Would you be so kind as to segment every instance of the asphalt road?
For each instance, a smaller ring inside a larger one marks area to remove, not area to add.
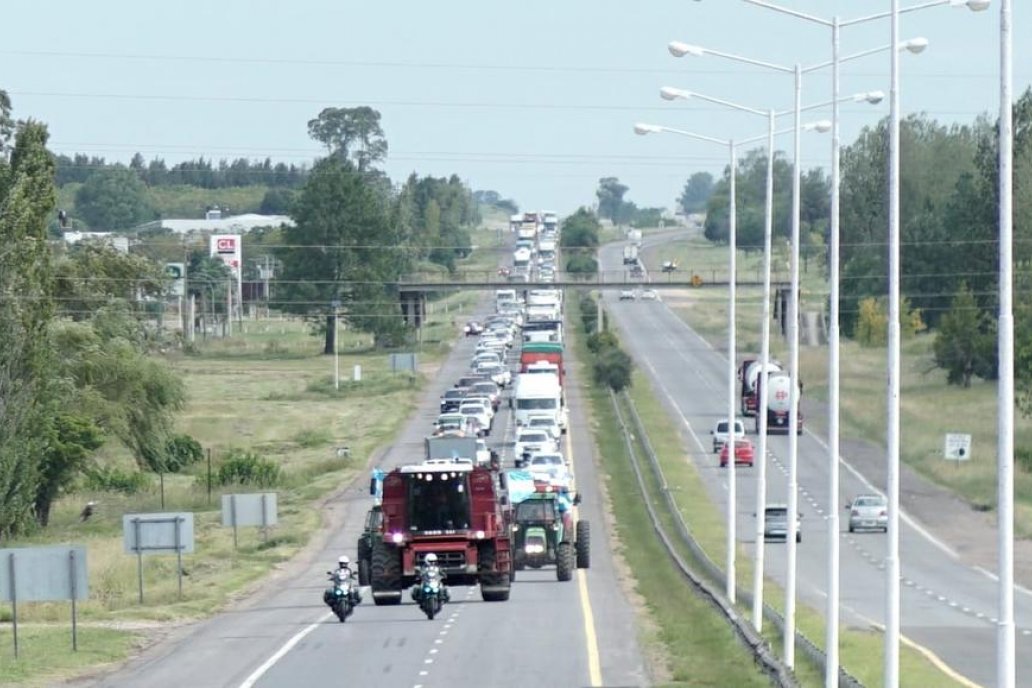
[[[902,574],[901,615],[902,633],[961,676],[982,686],[995,686],[997,584],[988,574],[961,561],[946,543],[935,539],[923,526],[904,513],[900,539]],[[721,469],[709,433],[718,419],[727,418],[728,360],[725,352],[715,350],[660,301],[618,301],[616,291],[606,293],[605,304],[629,352],[648,376],[682,431],[687,453],[698,469],[713,500],[724,514],[727,503],[727,469]],[[797,587],[800,601],[823,613],[826,601],[828,527],[825,510],[828,499],[828,454],[824,440],[808,429],[798,440],[798,466],[802,543],[798,546]],[[846,512],[840,517],[841,615],[842,623],[868,628],[885,620],[884,534],[878,533],[848,534]],[[737,540],[751,557],[755,541],[756,468],[737,468]],[[1019,685],[1032,684],[1032,596],[1023,590],[1016,594],[1017,648],[1017,674]],[[767,502],[787,502],[788,436],[769,436]],[[874,491],[870,481],[848,465],[849,456],[842,456],[840,505],[857,493]],[[787,562],[784,543],[767,543],[765,574],[784,586]],[[621,263],[621,243],[602,248],[601,264],[611,270]],[[647,240],[655,243],[670,240],[668,235]],[[750,418],[746,429],[755,438]]]
[[[181,630],[111,675],[75,684],[109,688],[155,688],[189,686],[196,688],[268,688],[343,684],[383,687],[580,686],[642,686],[649,682],[639,645],[634,614],[618,582],[605,530],[590,437],[575,378],[567,391],[571,414],[568,451],[572,452],[581,501],[580,518],[592,521],[592,569],[579,571],[571,583],[557,583],[553,569],[520,571],[508,602],[482,603],[477,588],[452,587],[452,601],[434,621],[428,621],[406,593],[399,607],[375,607],[368,588],[363,590],[363,602],[344,625],[331,618],[321,600],[327,572],[341,553],[356,557],[355,544],[370,502],[364,477],[332,508],[342,510],[343,526],[332,533],[318,553],[237,608]],[[439,396],[467,369],[474,339],[460,340],[380,466],[384,468],[423,460],[423,440],[437,414]],[[487,441],[499,447],[512,438],[503,412]],[[507,466],[511,466],[511,447],[502,447]]]

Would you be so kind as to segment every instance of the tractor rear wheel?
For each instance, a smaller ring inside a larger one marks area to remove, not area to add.
[[[386,606],[399,604],[401,600],[401,567],[400,552],[382,542],[374,542],[372,548],[371,582],[374,602],[376,606]]]
[[[562,542],[557,547],[557,580],[563,582],[569,581],[572,579],[574,564],[574,547],[568,542]]]
[[[590,568],[590,522],[581,520],[576,525],[576,567],[580,569],[586,569]]]

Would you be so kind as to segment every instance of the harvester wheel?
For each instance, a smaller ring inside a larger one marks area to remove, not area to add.
[[[372,549],[371,581],[374,603],[378,606],[398,605],[401,601],[401,564],[399,552],[381,542],[374,542]]]
[[[561,542],[557,547],[557,579],[562,582],[571,581],[575,562],[574,550],[573,546],[568,542]]]
[[[358,564],[358,570],[359,586],[366,586],[370,585],[371,575],[371,565],[370,560],[364,558],[360,558]]]
[[[579,569],[586,569],[590,568],[590,525],[588,521],[580,520],[576,525],[576,567]]]
[[[511,583],[510,574],[503,572],[499,573],[495,572],[497,557],[496,552],[493,546],[485,546],[480,549],[478,556],[478,568],[482,598],[484,602],[507,601],[510,595]]]

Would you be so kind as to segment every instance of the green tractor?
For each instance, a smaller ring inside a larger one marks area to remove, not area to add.
[[[380,505],[376,505],[367,512],[364,529],[357,542],[357,552],[359,585],[365,586],[371,584],[371,573],[374,538],[381,536],[383,517]]]
[[[588,521],[582,520],[573,523],[572,506],[580,503],[579,494],[571,500],[566,492],[554,491],[550,485],[535,485],[535,491],[515,505],[513,523],[513,545],[515,569],[538,568],[548,565],[556,565],[557,580],[566,582],[572,579],[574,568],[590,568],[590,526]]]

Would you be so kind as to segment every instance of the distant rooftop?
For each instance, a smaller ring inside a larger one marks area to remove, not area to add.
[[[217,219],[164,219],[160,221],[160,226],[178,234],[194,232],[235,233],[243,233],[257,227],[278,226],[282,224],[293,225],[291,218],[285,215],[261,215],[252,213]]]

